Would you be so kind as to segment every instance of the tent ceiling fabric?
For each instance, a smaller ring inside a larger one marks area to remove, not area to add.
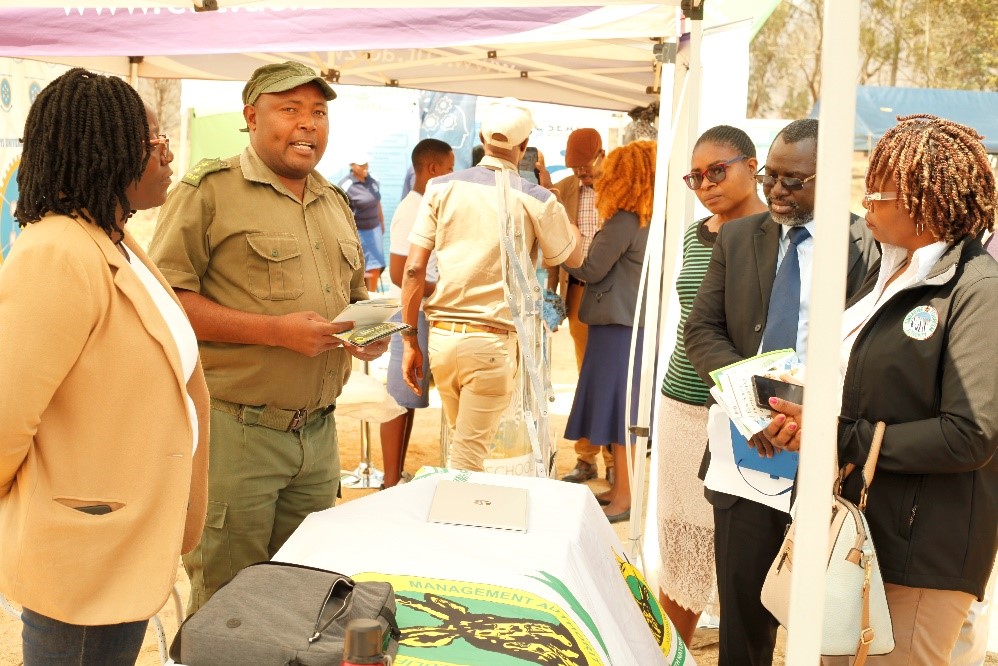
[[[0,7],[0,56],[21,57],[86,67],[125,76],[230,80],[246,80],[258,65],[292,59],[304,62],[338,84],[392,86],[524,99],[624,111],[659,99],[661,68],[653,52],[656,42],[676,40],[681,29],[679,0],[643,1],[541,0],[543,7],[526,0],[423,0],[418,5],[400,0],[347,1],[331,8],[320,2],[218,0],[219,11],[195,11],[190,0],[85,3],[84,7],[55,6],[51,0],[42,0],[31,7]],[[707,25],[753,18],[768,0],[707,0]]]
[[[671,4],[612,5],[604,8],[556,3],[542,7],[452,7],[275,9],[198,12],[188,9],[115,10],[36,8],[0,9],[0,55],[35,58],[73,65],[93,66],[125,76],[131,72],[128,56],[143,55],[136,74],[146,77],[245,80],[259,65],[290,59],[301,60],[340,84],[393,86],[557,102],[579,106],[625,110],[657,100],[660,68],[653,57],[654,38],[676,38],[678,10]]]

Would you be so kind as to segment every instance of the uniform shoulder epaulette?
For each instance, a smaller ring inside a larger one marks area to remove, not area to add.
[[[341,197],[348,207],[350,206],[350,201],[349,197],[346,192],[342,188],[337,185],[330,183],[330,186],[336,194],[337,194]]]
[[[186,173],[181,181],[196,187],[200,185],[200,183],[204,176],[231,167],[227,160],[216,158],[206,158],[201,160]]]

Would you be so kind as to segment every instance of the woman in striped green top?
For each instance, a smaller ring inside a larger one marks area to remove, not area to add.
[[[690,226],[684,235],[682,267],[677,282],[680,313],[676,346],[670,358],[663,385],[657,422],[660,443],[658,511],[657,518],[662,561],[659,598],[665,611],[687,645],[691,642],[699,616],[715,594],[712,509],[703,496],[702,484],[697,476],[702,449],[707,436],[707,388],[695,372],[686,355],[683,330],[697,291],[707,271],[713,244],[721,225],[735,219],[766,211],[766,206],[758,195],[754,174],[758,166],[754,144],[745,132],[735,127],[722,125],[707,130],[696,142],[691,159],[691,171],[683,179],[712,214]]]

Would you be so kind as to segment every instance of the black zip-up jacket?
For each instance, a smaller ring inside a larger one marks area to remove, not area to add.
[[[976,238],[969,237],[950,246],[924,280],[897,293],[871,317],[857,337],[846,368],[838,438],[840,463],[865,463],[876,421],[886,421],[886,430],[866,512],[885,582],[907,586],[964,591],[982,598],[998,545],[998,333],[998,265]],[[862,477],[854,472],[847,481],[843,495],[857,501]],[[854,301],[868,294],[876,284],[878,271],[872,271]],[[932,331],[932,312],[923,308],[931,307],[939,319]],[[922,316],[922,328],[910,321],[917,315]]]

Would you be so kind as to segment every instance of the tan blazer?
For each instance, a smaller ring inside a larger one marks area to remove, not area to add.
[[[94,625],[147,619],[162,607],[175,580],[179,555],[197,545],[204,524],[207,493],[209,398],[200,362],[186,386],[175,341],[150,295],[102,229],[84,221],[51,214],[25,228],[0,270],[0,407],[0,592],[31,610],[68,623]],[[134,261],[142,261],[173,295],[157,269],[128,233],[124,241]],[[195,405],[199,430],[197,453],[192,456],[193,434],[185,400],[188,392]],[[90,515],[74,507],[104,503],[114,510],[104,515]]]

